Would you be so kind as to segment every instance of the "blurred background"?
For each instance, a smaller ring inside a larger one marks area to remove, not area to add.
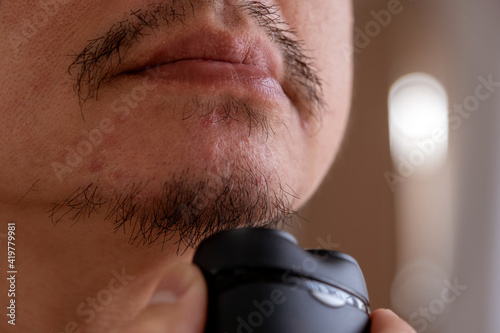
[[[355,31],[352,45],[339,45],[346,53],[353,52],[355,73],[353,104],[349,129],[343,147],[326,181],[301,214],[304,218],[291,230],[299,239],[301,245],[312,248],[323,247],[348,253],[357,259],[365,275],[373,309],[381,307],[391,308],[421,332],[465,332],[499,332],[500,323],[500,257],[500,178],[497,171],[500,167],[500,69],[499,62],[500,0],[355,0]]]

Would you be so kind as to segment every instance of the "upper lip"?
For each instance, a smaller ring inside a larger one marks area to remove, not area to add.
[[[118,74],[128,74],[140,72],[147,69],[187,60],[202,60],[215,61],[246,65],[255,67],[263,71],[278,81],[280,81],[282,74],[281,58],[278,51],[273,47],[271,43],[260,38],[246,35],[234,35],[225,31],[205,31],[192,33],[174,38],[168,38],[164,40],[156,38],[157,42],[151,48],[131,50],[124,59],[129,59],[122,62],[117,70]]]

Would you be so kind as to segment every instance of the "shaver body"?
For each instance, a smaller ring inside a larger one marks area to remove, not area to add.
[[[356,261],[348,255],[336,251],[320,250],[304,250],[298,246],[293,236],[278,230],[254,228],[226,231],[210,237],[201,243],[197,250],[193,261],[200,267],[207,281],[209,292],[208,316],[206,333],[275,333],[280,332],[295,333],[369,333],[370,326],[368,294],[362,273]]]

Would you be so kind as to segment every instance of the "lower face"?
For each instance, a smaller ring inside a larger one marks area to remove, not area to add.
[[[134,193],[134,201],[145,206],[172,199],[174,191],[180,191],[201,210],[209,206],[225,192],[231,200],[243,199],[241,205],[255,203],[263,192],[268,200],[284,200],[287,209],[296,210],[311,196],[330,166],[341,142],[347,120],[350,97],[351,72],[348,58],[340,46],[350,41],[350,1],[281,1],[281,14],[298,32],[324,83],[325,110],[320,123],[295,104],[274,81],[268,81],[233,64],[193,61],[162,69],[169,75],[157,76],[147,74],[118,76],[102,87],[97,98],[87,100],[81,108],[73,87],[74,79],[66,73],[73,59],[67,55],[77,53],[87,41],[104,32],[110,24],[121,19],[130,9],[143,6],[139,1],[128,2],[110,1],[105,4],[90,0],[60,7],[48,24],[39,27],[35,37],[16,47],[5,47],[0,62],[0,84],[3,88],[1,93],[0,122],[8,124],[10,131],[2,131],[0,152],[8,162],[0,167],[3,202],[16,202],[36,182],[36,191],[24,198],[25,202],[47,205],[63,201],[78,189],[97,188],[101,199],[110,200],[119,195]],[[29,21],[37,11],[36,5],[5,1],[0,6],[0,13],[9,12],[0,27],[3,36],[22,33],[19,16]],[[206,11],[206,22],[203,15],[197,16],[197,25],[225,25],[227,20],[210,21],[210,11]],[[262,34],[257,26],[250,34]]]

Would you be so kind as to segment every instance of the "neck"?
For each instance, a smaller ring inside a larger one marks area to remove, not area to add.
[[[104,220],[104,216],[95,215],[90,218],[76,223],[63,218],[58,224],[54,225],[42,207],[23,207],[17,206],[0,206],[0,234],[6,234],[8,230],[8,223],[15,223],[15,284],[15,297],[16,315],[15,326],[18,331],[40,331],[54,333],[65,333],[109,331],[140,311],[148,301],[165,268],[174,261],[190,261],[194,253],[190,250],[179,256],[175,237],[164,244],[156,244],[148,246],[130,244],[128,235],[121,230],[115,232],[111,223]],[[7,238],[0,238],[2,245],[1,268],[5,275],[9,269],[7,259]],[[0,279],[0,292],[6,295],[11,283],[6,279]],[[0,331],[13,331],[13,326],[6,319],[0,321]],[[181,247],[179,253],[184,253]]]

